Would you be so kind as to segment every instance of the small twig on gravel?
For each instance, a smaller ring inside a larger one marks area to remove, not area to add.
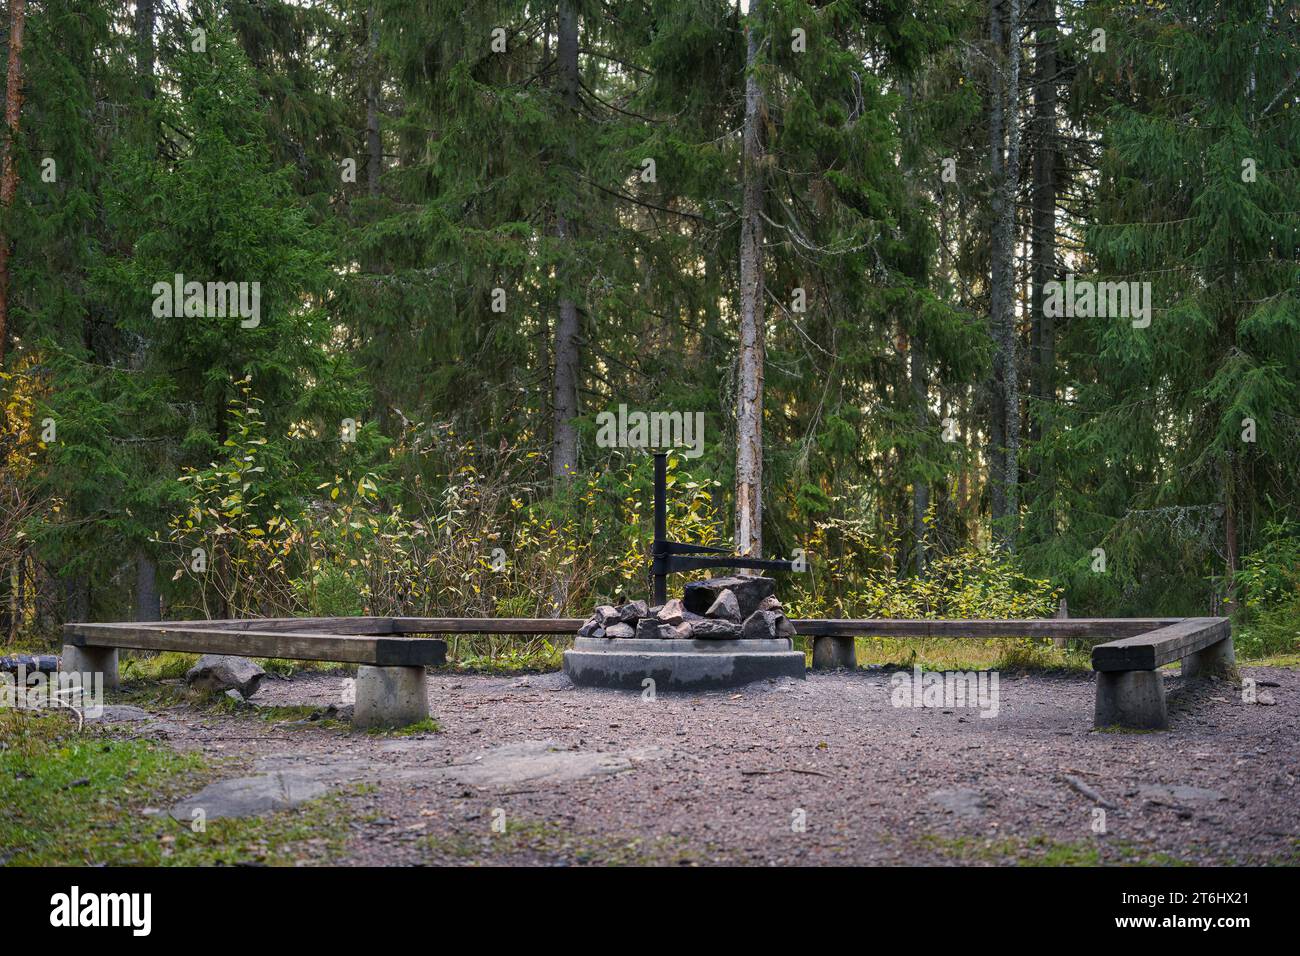
[[[1073,776],[1066,774],[1061,774],[1063,781],[1079,793],[1095,803],[1107,809],[1117,809],[1116,805],[1106,799],[1096,790],[1086,783]]]
[[[739,772],[743,775],[772,775],[786,772],[819,776],[829,778],[831,775],[819,771],[796,768],[781,768],[774,770],[743,770]]]

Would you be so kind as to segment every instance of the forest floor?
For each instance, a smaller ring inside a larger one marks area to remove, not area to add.
[[[159,747],[182,762],[175,774],[153,781],[134,755],[113,813],[129,819],[110,853],[82,849],[71,862],[458,864],[1066,864],[1300,864],[1300,671],[1282,667],[1242,667],[1264,703],[1245,703],[1236,684],[1169,680],[1171,730],[1160,734],[1092,731],[1093,680],[1081,674],[1002,674],[997,716],[981,717],[979,709],[894,707],[889,672],[864,670],[645,700],[640,694],[576,688],[559,672],[515,677],[449,674],[430,676],[432,723],[396,734],[353,733],[330,707],[341,702],[346,674],[309,672],[265,680],[252,705],[195,701],[175,681],[130,684],[91,730],[123,746]],[[50,862],[58,847],[6,846],[30,829],[11,807],[8,831],[0,818],[0,855],[16,862]],[[291,806],[245,820],[212,820],[201,840],[188,822],[228,807]],[[58,786],[59,799],[118,785],[88,774]],[[35,804],[42,768],[19,773]]]

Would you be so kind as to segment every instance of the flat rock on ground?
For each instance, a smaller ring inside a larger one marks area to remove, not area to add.
[[[471,863],[855,864],[1010,863],[1056,846],[1082,862],[1300,863],[1300,737],[1300,672],[1246,667],[1244,675],[1276,682],[1274,707],[1245,703],[1231,684],[1169,680],[1171,730],[1163,733],[1098,733],[1091,729],[1094,684],[1091,676],[1002,675],[998,716],[982,719],[975,710],[894,708],[888,672],[810,673],[806,681],[781,680],[726,691],[656,695],[573,687],[560,673],[511,678],[435,673],[429,679],[431,710],[443,731],[407,737],[373,736],[315,723],[263,720],[254,705],[232,714],[176,706],[160,713],[173,746],[241,760],[242,771],[171,808],[180,819],[201,804],[207,814],[266,812],[330,791],[340,793],[350,815],[344,861],[366,864]],[[340,677],[306,672],[264,685],[259,702],[322,706],[340,702]],[[1107,803],[1105,833],[1094,832],[1096,802],[1066,780],[1070,778]],[[123,713],[119,731],[142,734],[159,720]],[[491,827],[498,815],[517,828],[500,836]]]

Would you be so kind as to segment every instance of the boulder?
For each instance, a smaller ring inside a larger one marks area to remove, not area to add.
[[[681,600],[675,598],[666,602],[656,615],[661,623],[669,625],[678,625],[684,622],[685,609]]]
[[[641,600],[636,600],[617,607],[618,619],[619,622],[625,624],[632,624],[637,620],[648,615],[648,607],[645,601]]]
[[[735,640],[741,638],[742,628],[738,623],[717,619],[705,618],[691,623],[692,637],[696,639]]]
[[[746,619],[742,631],[742,639],[774,639],[778,637],[778,627],[777,620],[782,616],[772,611],[757,610]]]
[[[661,637],[660,630],[661,624],[656,618],[647,616],[638,620],[635,627],[635,636],[639,639],[658,639]]]
[[[205,655],[186,673],[186,681],[190,686],[200,690],[221,693],[236,689],[244,699],[250,698],[256,693],[265,674],[262,668],[250,659],[236,656]]]
[[[742,620],[739,603],[733,592],[728,589],[724,589],[710,606],[705,613],[705,617],[731,621],[739,624]]]
[[[683,601],[685,609],[696,613],[705,614],[724,590],[730,590],[736,598],[740,613],[740,620],[745,620],[756,611],[763,599],[772,596],[775,590],[775,580],[767,577],[748,577],[734,576],[687,583],[685,587]]]
[[[624,639],[633,638],[636,632],[630,624],[622,623],[618,623],[612,625],[605,629],[605,637],[612,639]]]

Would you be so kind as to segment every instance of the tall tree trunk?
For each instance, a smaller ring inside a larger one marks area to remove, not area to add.
[[[1016,199],[1019,170],[1018,88],[1019,84],[1019,0],[1009,0],[1005,43],[1008,50],[1005,70],[995,70],[991,93],[990,135],[994,230],[991,254],[990,320],[995,346],[994,386],[991,391],[990,476],[994,494],[995,536],[1001,546],[1014,551],[1018,513],[1018,468],[1020,422],[1017,348],[1018,340],[1015,307],[1015,239]],[[994,59],[1000,61],[1004,38],[1000,0],[990,0],[990,31]],[[1000,458],[1001,468],[991,467]],[[1003,140],[1007,149],[1004,163]]]
[[[925,516],[929,508],[929,487],[919,475],[913,479],[913,496],[912,507],[916,573],[919,577],[925,575],[927,565]],[[914,337],[911,342],[910,359],[910,381],[913,398],[915,419],[918,432],[923,432],[928,426],[928,391],[925,379],[925,356],[919,339]]]
[[[154,29],[156,16],[155,9],[155,0],[136,0],[136,7],[134,27],[136,43],[137,71],[142,98],[151,101],[155,95],[155,64]]]
[[[161,607],[157,579],[157,565],[152,555],[142,547],[136,553],[136,597],[135,620],[144,622],[161,621]]]
[[[0,219],[6,220],[15,199],[18,185],[17,155],[23,89],[22,56],[25,21],[25,0],[9,0],[10,19],[8,45],[5,122],[6,129],[0,155]],[[0,367],[3,367],[7,348],[11,247],[7,220],[0,229]]]
[[[1056,0],[1037,0],[1034,76],[1034,150],[1032,163],[1031,226],[1031,339],[1034,379],[1032,391],[1039,404],[1039,412],[1031,420],[1030,438],[1036,440],[1043,436],[1043,425],[1055,400],[1055,319],[1043,313],[1043,286],[1056,277],[1056,217],[1057,189],[1056,174],[1058,141],[1057,118],[1057,38],[1058,17]]]
[[[367,166],[367,192],[370,199],[378,198],[380,191],[380,175],[382,168],[382,146],[379,123],[380,101],[378,51],[379,30],[378,19],[372,4],[367,14],[368,26],[367,55],[367,114],[366,137],[368,159]]]
[[[575,420],[578,413],[578,381],[580,362],[580,329],[577,306],[568,293],[569,269],[563,268],[559,275],[562,290],[559,303],[554,352],[552,476],[565,482],[577,472],[577,433]],[[561,0],[558,18],[557,56],[559,73],[558,86],[567,114],[568,124],[577,124],[579,79],[578,62],[578,16],[571,0]],[[557,203],[554,231],[562,246],[573,242],[573,225],[567,208],[572,198],[572,192]],[[576,145],[570,132],[569,154],[564,160],[571,165],[576,161]]]
[[[1235,577],[1239,561],[1238,521],[1236,483],[1236,462],[1235,457],[1230,450],[1223,460],[1223,491],[1225,547],[1225,612],[1230,615],[1236,612]]]
[[[737,437],[736,478],[736,544],[741,555],[762,556],[762,433],[764,366],[764,327],[763,226],[761,217],[765,192],[761,119],[763,107],[758,71],[759,51],[761,46],[762,0],[751,0],[746,28],[747,44],[742,169],[743,190],[740,256],[740,315],[736,421]]]

